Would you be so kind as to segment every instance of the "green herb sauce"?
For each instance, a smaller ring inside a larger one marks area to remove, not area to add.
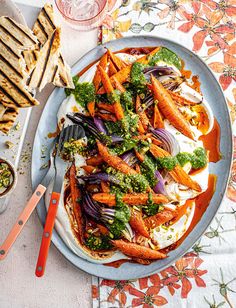
[[[96,96],[95,93],[95,89],[93,84],[88,82],[80,83],[79,84],[79,79],[76,75],[73,79],[75,87],[75,89],[66,89],[65,92],[67,96],[73,94],[76,100],[82,107],[86,108],[87,104],[92,101],[95,101]]]
[[[100,237],[92,235],[90,235],[87,239],[85,245],[92,250],[104,250],[111,249],[112,247],[109,237],[103,235]]]
[[[138,94],[142,93],[146,93],[146,87],[147,81],[143,72],[145,65],[138,62],[134,62],[131,69],[130,76],[130,80],[131,84],[135,87],[135,89]]]
[[[198,147],[198,148],[194,150],[193,154],[188,153],[186,152],[178,153],[176,157],[180,165],[183,166],[187,163],[190,162],[192,166],[193,169],[199,169],[205,167],[208,161],[207,156],[207,154],[204,148],[200,147]]]
[[[150,66],[154,66],[158,64],[159,61],[162,61],[168,64],[176,66],[180,70],[182,65],[180,57],[172,51],[167,48],[163,47],[153,55],[149,60],[149,64]]]
[[[156,165],[155,161],[150,157],[146,155],[145,158],[145,159],[141,164],[140,166],[142,174],[143,174],[149,183],[151,187],[154,187],[156,185],[157,181],[156,176],[155,178]]]
[[[169,171],[173,170],[178,163],[177,159],[175,158],[177,157],[164,157],[162,158],[156,158],[158,166],[158,169],[165,169]]]

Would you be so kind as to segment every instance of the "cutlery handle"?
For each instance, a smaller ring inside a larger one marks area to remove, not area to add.
[[[45,270],[47,258],[51,241],[52,233],[54,226],[56,216],[59,202],[60,198],[60,193],[52,192],[52,193],[49,206],[45,224],[41,242],[40,250],[39,251],[38,259],[35,272],[36,276],[39,277],[43,276]]]
[[[3,260],[6,256],[15,241],[22,230],[25,224],[31,215],[46,190],[47,189],[43,185],[39,184],[24,209],[19,216],[16,222],[12,228],[3,244],[0,248],[0,260]]]

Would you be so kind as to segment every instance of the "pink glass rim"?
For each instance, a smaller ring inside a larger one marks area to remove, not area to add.
[[[79,20],[71,18],[64,14],[60,8],[60,5],[57,3],[61,0],[55,0],[55,5],[56,3],[57,8],[62,15],[62,16],[66,17],[65,18],[77,23],[81,23],[88,22],[92,20],[96,20],[104,11],[106,7],[107,3],[108,5],[108,0],[104,0],[103,2],[103,6],[101,10],[94,16],[90,18],[81,20]]]

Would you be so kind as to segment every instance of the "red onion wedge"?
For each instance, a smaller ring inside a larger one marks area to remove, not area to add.
[[[173,156],[177,155],[180,151],[180,148],[178,143],[175,137],[169,132],[165,129],[162,128],[158,129],[154,129],[150,128],[150,130],[154,136],[158,138],[162,143],[160,146],[161,147]]]

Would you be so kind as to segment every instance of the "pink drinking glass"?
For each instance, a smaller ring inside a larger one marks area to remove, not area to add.
[[[97,27],[100,26],[110,8],[110,1],[106,0],[55,0],[56,5],[59,11],[72,28],[82,31],[88,31]]]

